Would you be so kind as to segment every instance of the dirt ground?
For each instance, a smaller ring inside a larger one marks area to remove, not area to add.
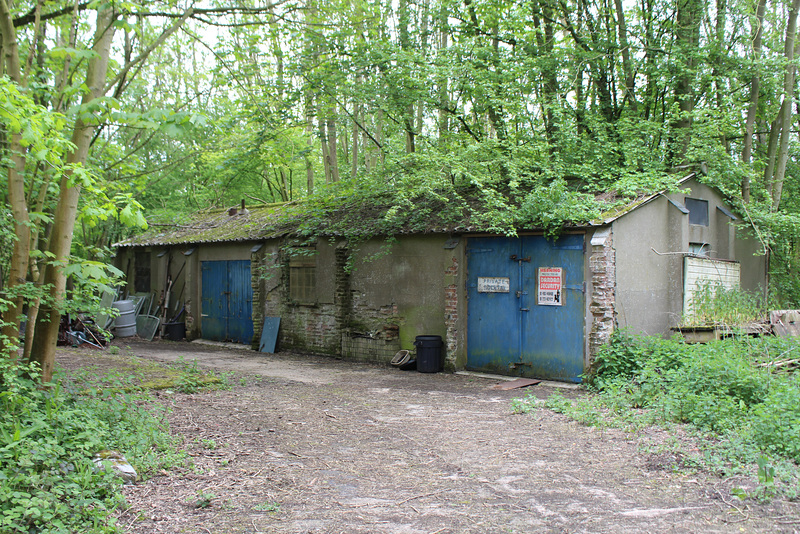
[[[154,362],[197,361],[197,365],[226,375],[231,388],[187,394],[164,390],[156,398],[170,408],[171,431],[182,436],[194,466],[172,471],[124,489],[130,507],[118,515],[127,533],[401,533],[405,534],[575,532],[800,532],[800,504],[778,500],[765,505],[732,497],[732,487],[747,487],[753,480],[724,480],[685,469],[682,455],[675,452],[676,437],[659,430],[636,433],[582,426],[544,408],[522,415],[511,413],[511,399],[531,393],[543,399],[556,390],[545,384],[506,392],[492,388],[499,380],[451,374],[426,374],[296,354],[267,355],[239,349],[182,342],[145,342],[131,338],[115,341],[120,352],[62,348],[57,359],[63,368],[126,369],[134,355]],[[568,397],[584,394],[577,390],[563,390]],[[206,498],[206,508],[195,505]]]

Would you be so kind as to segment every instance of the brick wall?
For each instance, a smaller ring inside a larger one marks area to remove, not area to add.
[[[388,364],[400,349],[399,341],[397,338],[389,339],[359,335],[344,332],[342,335],[342,355],[344,359],[382,363]]]
[[[331,303],[301,304],[291,300],[289,294],[289,266],[290,254],[282,249],[274,247],[271,253],[267,253],[260,263],[260,280],[253,279],[254,325],[258,330],[259,338],[265,316],[281,317],[278,342],[278,350],[293,350],[334,355],[340,355],[341,346],[339,325],[342,317],[339,307],[337,288],[337,302]],[[255,308],[259,308],[258,320],[261,324],[257,325]]]
[[[590,266],[592,281],[592,288],[590,310],[592,317],[592,324],[589,339],[589,367],[592,364],[599,348],[608,342],[616,324],[615,303],[615,284],[616,280],[615,261],[615,251],[613,247],[613,235],[610,228],[605,228],[597,231],[591,240],[591,247]]]
[[[457,257],[452,257],[451,263],[445,270],[445,323],[447,331],[446,338],[444,341],[445,361],[445,367],[450,370],[454,370],[456,366],[455,360],[458,348],[459,332],[459,294],[458,287],[459,263]]]
[[[347,278],[346,293],[349,297],[349,306],[341,309],[346,316],[341,323],[342,342],[341,353],[343,358],[364,361],[370,361],[388,364],[400,349],[399,330],[402,319],[399,314],[397,305],[393,303],[375,307],[369,305],[361,293],[351,288],[348,274]],[[344,263],[337,262],[337,269],[344,271]],[[337,279],[337,293],[339,288],[339,283]]]
[[[385,303],[375,294],[374,281],[381,276],[370,270],[375,265],[367,263],[353,273],[350,252],[344,244],[340,243],[319,256],[318,273],[327,268],[326,275],[333,285],[333,293],[328,302],[301,304],[291,301],[289,294],[289,255],[275,244],[267,245],[252,258],[253,280],[253,296],[254,346],[258,345],[265,315],[282,317],[279,335],[279,350],[293,350],[340,356],[349,359],[384,363],[388,364],[401,348],[400,328],[409,328],[410,319],[401,312],[402,304],[393,301],[393,292],[388,290]],[[460,337],[459,290],[459,260],[454,256],[443,271],[431,272],[431,276],[439,286],[445,299],[443,310],[439,307],[440,318],[446,327],[445,345],[446,367],[452,370],[456,367],[455,356]],[[382,278],[379,287],[402,283],[403,279]]]

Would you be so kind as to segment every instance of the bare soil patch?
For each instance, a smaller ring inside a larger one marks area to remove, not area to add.
[[[227,374],[230,388],[186,394],[167,389],[153,395],[168,408],[172,431],[181,436],[194,464],[124,489],[130,507],[118,515],[128,533],[409,533],[652,532],[797,532],[800,527],[800,504],[780,500],[767,504],[741,502],[730,494],[731,487],[753,483],[747,480],[721,480],[710,474],[687,471],[684,455],[673,446],[679,438],[656,429],[635,434],[585,427],[544,408],[525,415],[511,414],[511,399],[530,393],[544,399],[554,390],[542,384],[524,390],[498,391],[493,380],[449,374],[424,374],[295,354],[266,355],[244,350],[174,342],[116,341],[120,353],[85,349],[60,349],[58,363],[65,369],[92,368],[98,373],[121,371],[139,382],[156,378],[169,362],[184,361]]]

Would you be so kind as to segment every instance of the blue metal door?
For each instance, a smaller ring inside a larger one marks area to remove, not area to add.
[[[250,272],[250,262],[245,259],[235,261],[210,261],[202,262],[202,319],[201,326],[203,338],[212,340],[250,343],[253,336],[252,311],[252,290]]]
[[[253,336],[252,309],[252,286],[250,268],[250,261],[246,260],[239,261],[228,261],[228,283],[229,299],[228,306],[227,337],[235,342],[250,344]]]
[[[226,336],[226,322],[227,300],[225,282],[227,278],[227,262],[221,261],[208,261],[202,263],[201,283],[202,287],[201,310],[202,310],[201,327],[203,338],[211,340],[224,340]]]
[[[468,275],[467,368],[474,370],[512,375],[578,382],[583,371],[585,310],[584,288],[584,236],[580,234],[564,235],[554,243],[540,236],[470,238],[467,248]]]

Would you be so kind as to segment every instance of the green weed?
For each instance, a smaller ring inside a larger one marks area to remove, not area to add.
[[[532,394],[528,394],[526,397],[513,399],[511,405],[512,413],[517,414],[523,414],[532,411],[540,406],[542,402]]]
[[[0,533],[57,532],[82,532],[107,533],[118,532],[112,512],[124,502],[120,490],[121,480],[112,473],[95,470],[92,461],[93,454],[104,449],[122,450],[142,478],[146,478],[154,472],[183,462],[186,456],[179,453],[160,413],[143,397],[92,388],[85,395],[60,385],[65,379],[40,387],[36,368],[17,368],[4,359],[0,364]]]
[[[277,502],[264,502],[254,507],[254,510],[257,511],[273,513],[280,511],[281,504]]]
[[[214,493],[202,490],[200,490],[195,497],[191,497],[186,499],[196,508],[207,508],[211,506],[213,500],[217,497]]]
[[[690,305],[690,312],[684,317],[683,324],[688,325],[710,325],[739,326],[758,321],[766,317],[766,301],[762,296],[736,288],[728,289],[716,283],[709,282],[699,286],[694,292]]]

